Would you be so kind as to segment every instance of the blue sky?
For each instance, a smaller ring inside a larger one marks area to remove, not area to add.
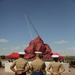
[[[19,52],[24,51],[24,50],[28,45],[31,40],[37,37],[37,35],[34,30],[31,24],[28,20],[27,21],[25,15],[26,13],[33,24],[43,41],[51,47],[52,51],[52,52],[56,52],[60,54],[61,55],[75,55],[75,23],[75,0],[0,0],[0,55],[7,55],[13,52]]]

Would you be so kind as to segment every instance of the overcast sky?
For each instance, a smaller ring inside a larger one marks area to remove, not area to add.
[[[50,46],[52,50],[52,52],[56,52],[60,54],[61,55],[75,55],[75,0],[0,0],[0,55],[7,55],[13,52],[19,52],[24,51],[24,50],[29,44],[29,42],[37,37],[37,35],[31,24],[28,20],[25,15],[28,15],[29,18],[33,24],[37,31],[40,36],[44,42]]]

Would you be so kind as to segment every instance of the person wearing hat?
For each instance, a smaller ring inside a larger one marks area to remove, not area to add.
[[[41,56],[42,52],[35,52],[36,56],[36,58],[31,62],[30,67],[31,72],[32,70],[32,75],[45,75],[46,74],[45,67],[46,69],[46,65],[45,62],[41,59],[40,58],[40,54]]]
[[[10,68],[14,73],[15,71],[15,75],[26,75],[26,73],[29,69],[29,65],[28,61],[23,58],[24,56],[24,52],[19,52],[20,57],[14,61],[10,67]],[[16,65],[16,69],[14,68]]]
[[[59,56],[57,55],[52,55],[52,57],[54,61],[49,64],[47,68],[47,71],[51,73],[51,75],[61,75],[61,72],[62,74],[65,70],[65,69],[62,64],[57,60],[59,60]]]

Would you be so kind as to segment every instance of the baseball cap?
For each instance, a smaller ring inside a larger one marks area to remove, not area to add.
[[[26,53],[24,52],[18,52],[18,54],[24,55]]]
[[[35,51],[35,54],[41,54],[43,53],[39,51]]]
[[[59,58],[59,55],[52,55],[52,58]]]

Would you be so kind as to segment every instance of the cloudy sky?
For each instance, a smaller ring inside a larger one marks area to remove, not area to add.
[[[0,55],[7,55],[13,52],[19,52],[24,51],[24,50],[28,45],[31,40],[37,37],[37,35],[30,22],[27,18],[26,15],[28,16],[38,33],[44,42],[50,46],[52,50],[52,52],[56,52],[62,55],[75,55],[75,0],[0,0]]]

